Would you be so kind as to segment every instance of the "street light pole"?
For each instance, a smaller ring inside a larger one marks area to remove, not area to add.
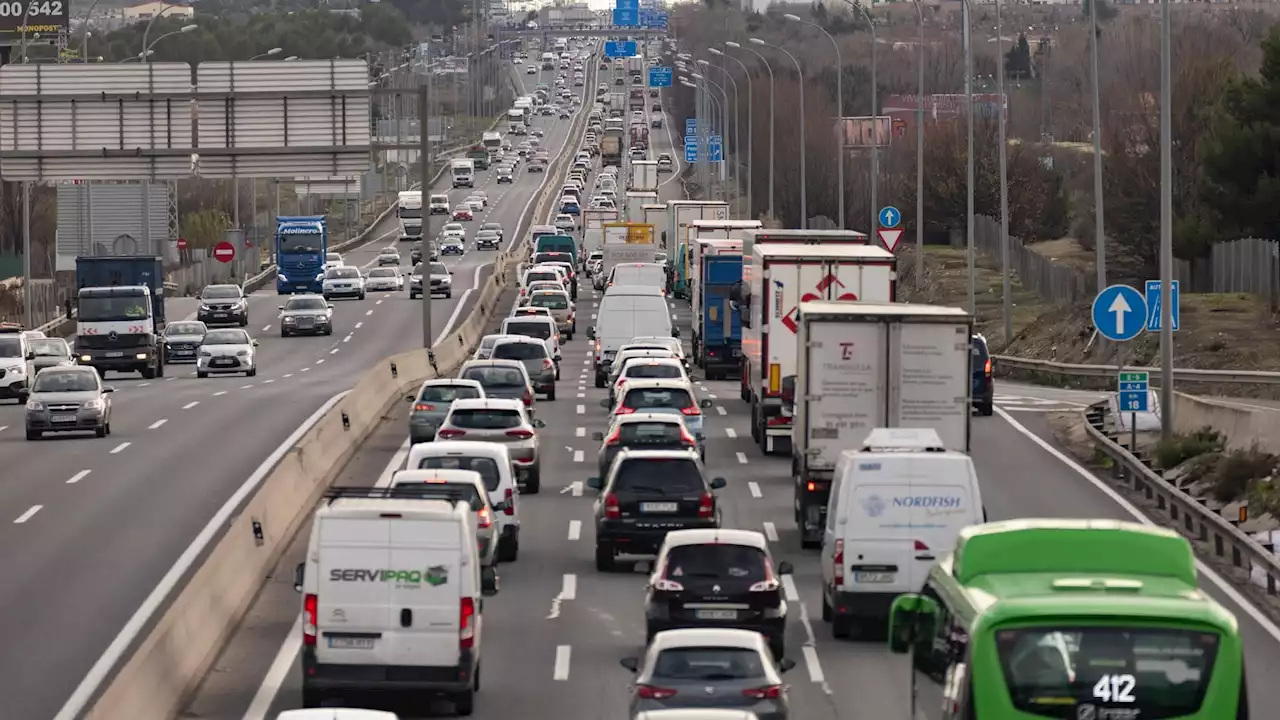
[[[969,0],[963,0],[963,34],[965,77],[965,87],[968,115],[967,142],[967,167],[966,171],[967,189],[967,220],[966,233],[968,293],[968,306],[970,313],[976,317],[975,254],[974,242],[975,220],[975,176],[973,95],[973,69],[970,6]]]
[[[843,63],[838,43],[825,29],[816,23],[804,20],[792,14],[782,16],[786,19],[808,25],[817,29],[830,41],[835,51],[837,63],[837,117],[841,119],[838,143],[838,221],[840,229],[846,229],[845,205],[846,201],[844,170],[846,159],[844,126],[842,120],[844,111],[843,94]],[[873,218],[875,211],[875,193],[876,173],[873,153],[872,186],[872,206]],[[874,28],[873,31],[872,61],[873,109],[873,119],[875,102],[874,95],[875,76],[874,43]]]
[[[798,76],[798,85],[800,97],[800,149],[799,153],[800,167],[800,199],[801,229],[808,229],[807,202],[807,194],[805,128],[806,123],[805,116],[804,81],[802,69],[797,59],[787,50],[779,46],[770,44],[758,38],[750,38],[751,43],[775,49],[783,53],[792,61],[796,68]]]
[[[997,106],[998,119],[999,173],[1000,219],[1002,275],[1002,310],[1005,344],[1009,343],[1013,337],[1012,328],[1012,301],[1010,255],[1008,194],[1005,84],[1005,57],[1003,47],[1002,24],[1002,0],[995,0],[997,29],[998,97]]]
[[[1096,0],[1088,0],[1090,11],[1090,31],[1092,90],[1093,152],[1093,167],[1094,171],[1093,186],[1095,201],[1095,258],[1097,290],[1100,291],[1106,287],[1106,267],[1103,182],[1103,170],[1100,139],[1100,102],[1098,40],[1099,29],[1097,23]]]
[[[1172,89],[1171,68],[1171,9],[1169,0],[1161,0],[1161,97],[1160,134],[1161,149],[1160,208],[1160,250],[1159,263],[1161,287],[1160,317],[1160,352],[1161,364],[1160,411],[1162,440],[1166,442],[1172,439],[1173,427],[1173,394],[1172,293],[1171,282],[1173,267],[1172,242],[1173,216],[1172,203],[1171,100]]]
[[[770,219],[776,219],[775,202],[775,110],[776,106],[775,97],[775,76],[770,63],[763,55],[753,49],[744,47],[735,42],[725,42],[726,46],[747,51],[756,56],[765,66],[769,75],[770,90],[769,99],[769,156],[768,195],[769,199],[768,212]]]
[[[917,97],[916,123],[917,147],[916,188],[916,240],[915,279],[917,291],[923,288],[924,264],[923,190],[924,138],[924,80],[925,46],[924,19],[920,0],[915,0],[914,4],[917,11],[919,23]]]
[[[753,99],[754,95],[752,77],[746,66],[737,58],[722,51],[712,48],[711,52],[719,54],[735,62],[743,70],[748,86],[748,136],[747,159],[747,210],[750,218],[755,219],[753,204],[754,200],[754,186],[753,182],[754,168],[753,141]]]

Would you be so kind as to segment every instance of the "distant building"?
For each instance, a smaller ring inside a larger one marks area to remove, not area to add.
[[[121,12],[121,16],[125,22],[130,23],[149,20],[162,12],[166,18],[191,18],[194,14],[194,10],[190,5],[172,4],[161,2],[150,2],[123,8]]]

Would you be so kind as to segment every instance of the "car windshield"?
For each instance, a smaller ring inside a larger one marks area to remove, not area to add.
[[[650,409],[683,409],[694,407],[694,403],[690,394],[687,390],[678,388],[636,388],[628,391],[623,404],[626,407],[636,411],[642,411]]]
[[[411,494],[417,492],[429,497],[436,493],[447,490],[451,495],[455,493],[468,503],[471,510],[479,511],[485,507],[485,502],[474,485],[467,483],[461,483],[421,482],[409,481],[395,484],[395,491],[408,491],[404,494]]]
[[[389,268],[380,268],[371,270],[368,277],[397,277],[397,271]]]
[[[206,331],[206,327],[201,323],[180,322],[169,324],[166,328],[166,336],[204,335]]]
[[[337,279],[352,279],[360,276],[358,268],[344,267],[331,268],[327,273],[327,277]]]
[[[210,286],[205,288],[201,295],[202,299],[233,299],[241,297],[241,289],[237,286],[222,285],[220,286]]]
[[[558,274],[554,271],[547,270],[549,271],[530,271],[526,276],[526,285],[536,281],[545,281],[558,282],[559,280]]]
[[[737,581],[758,582],[766,579],[767,558],[760,549],[744,545],[722,544],[677,545],[669,551],[666,567],[668,578],[693,577],[727,578]]]
[[[29,341],[29,348],[36,356],[43,357],[65,357],[69,355],[69,349],[65,342],[57,339],[34,339]]]
[[[765,668],[759,653],[751,649],[719,647],[688,647],[663,650],[654,663],[652,674],[653,679],[696,681],[741,680],[765,677]]]
[[[530,305],[555,310],[560,310],[567,309],[569,305],[567,299],[563,293],[535,293],[530,301]]]
[[[449,272],[447,267],[442,263],[434,262],[429,264],[429,271],[431,275],[447,275]]]
[[[540,343],[532,342],[503,342],[494,347],[492,354],[493,359],[529,360],[536,359],[545,359],[547,355],[546,347]]]
[[[508,334],[521,335],[545,340],[552,337],[553,329],[552,323],[547,322],[525,321],[508,321],[504,327],[504,332]]]
[[[522,414],[516,409],[490,409],[455,409],[450,415],[447,424],[464,429],[489,430],[507,429],[520,427],[523,423]]]
[[[613,483],[613,490],[642,494],[674,496],[700,495],[706,488],[701,472],[692,458],[628,458],[619,468]]]
[[[422,388],[417,401],[424,402],[451,402],[458,399],[473,399],[482,397],[480,391],[472,385],[430,385]]]
[[[321,310],[327,307],[326,301],[322,298],[316,297],[295,297],[286,302],[285,311],[304,310]]]
[[[203,344],[208,345],[228,345],[249,344],[250,341],[248,335],[242,330],[214,330],[207,333],[204,337]]]
[[[524,377],[518,370],[508,367],[491,367],[474,367],[466,369],[461,378],[478,381],[483,387],[523,387],[526,383]]]
[[[422,458],[419,463],[419,469],[437,469],[466,470],[477,472],[481,477],[487,491],[492,492],[498,488],[501,480],[501,476],[498,464],[491,458],[487,457],[447,455]]]
[[[95,372],[89,371],[52,372],[45,370],[38,374],[32,387],[33,392],[81,392],[94,391],[99,388],[99,382]]]
[[[675,365],[667,363],[638,363],[627,366],[623,374],[626,378],[649,379],[674,379],[683,377],[682,369]]]
[[[619,266],[614,269],[612,281],[615,285],[644,285],[656,287],[662,287],[665,282],[665,276],[661,267],[641,266]]]

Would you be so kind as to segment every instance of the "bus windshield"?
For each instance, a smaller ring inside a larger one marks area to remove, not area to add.
[[[1076,711],[1090,705],[1095,712],[1091,717],[1125,717],[1153,719],[1189,716],[1198,712],[1205,697],[1219,643],[1219,634],[1208,631],[1110,626],[1106,627],[1037,627],[996,630],[996,643],[1002,671],[1014,707],[1038,717],[1059,718],[1084,717]]]

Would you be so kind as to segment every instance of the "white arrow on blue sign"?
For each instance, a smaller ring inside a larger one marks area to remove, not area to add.
[[[708,143],[709,147],[709,162],[721,162],[723,159],[723,146],[721,136],[717,135],[712,135],[709,139]]]
[[[686,138],[697,134],[697,122],[696,118],[687,118],[685,122],[685,134]]]
[[[1161,292],[1161,280],[1148,280],[1145,284],[1145,300],[1147,307],[1147,317],[1146,330],[1150,332],[1160,332],[1162,323]],[[1172,302],[1171,307],[1171,324],[1172,330],[1177,331],[1180,326],[1180,292],[1178,280],[1171,280],[1171,287]]]
[[[886,206],[879,211],[878,219],[880,226],[889,229],[897,227],[901,220],[901,214],[896,207],[890,206]]]
[[[1092,320],[1095,327],[1105,338],[1115,341],[1125,341],[1133,339],[1145,329],[1147,314],[1146,302],[1142,294],[1133,288],[1126,285],[1112,285],[1097,294],[1092,305]]]
[[[672,86],[673,82],[673,72],[671,67],[654,67],[649,69],[649,87],[655,88],[668,87]]]

